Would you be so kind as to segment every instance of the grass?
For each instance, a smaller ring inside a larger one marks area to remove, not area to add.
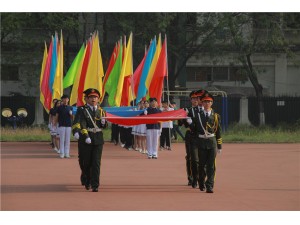
[[[252,126],[234,124],[229,127],[227,131],[222,133],[223,143],[300,143],[300,130],[299,126],[293,127],[285,125],[281,125],[275,128],[267,126],[256,127]],[[8,127],[2,127],[1,130],[0,141],[9,142],[25,142],[46,141],[50,142],[50,135],[48,129],[45,127],[40,127],[18,128],[14,130]],[[104,141],[110,141],[111,129],[104,129]],[[179,142],[184,142],[178,134]],[[182,133],[185,133],[185,129],[181,127]],[[72,136],[71,141],[76,141]]]

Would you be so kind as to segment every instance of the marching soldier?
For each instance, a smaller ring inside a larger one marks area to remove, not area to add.
[[[78,114],[79,120],[79,124],[81,131],[79,135],[79,141],[82,145],[83,167],[85,177],[86,175],[85,186],[86,190],[89,190],[91,186],[93,192],[98,192],[100,176],[100,172],[102,152],[104,143],[102,129],[107,128],[107,121],[103,118],[106,114],[104,110],[98,106],[100,95],[99,91],[97,89],[89,88],[83,92],[86,98],[87,104],[83,106],[81,110],[79,110]]]
[[[77,111],[75,117],[73,121],[72,132],[75,139],[78,140],[78,160],[81,171],[80,180],[82,185],[85,185],[86,181],[86,176],[84,172],[84,163],[83,159],[84,143],[80,141],[79,142],[81,130],[80,123],[80,116],[82,115],[82,111],[84,108],[84,106],[81,106],[77,108]],[[84,99],[86,103],[87,101],[87,99],[85,95]]]
[[[204,191],[206,189],[206,193],[213,193],[215,173],[216,170],[215,165],[216,152],[221,153],[222,146],[221,129],[221,122],[220,115],[214,112],[215,111],[211,108],[214,99],[212,95],[206,92],[201,98],[203,106],[203,110],[197,113],[196,117],[192,119],[194,120],[192,124],[191,119],[188,121],[194,129],[197,135],[193,143],[193,147],[194,151],[198,153],[199,158],[197,163],[198,169],[197,167],[199,187],[200,191]]]
[[[195,103],[193,104],[196,106],[192,106],[188,111],[188,115],[191,119],[191,121],[187,121],[188,122],[189,122],[187,126],[191,132],[190,133],[190,138],[189,136],[190,141],[189,143],[191,162],[191,168],[193,180],[192,183],[192,187],[195,188],[197,187],[198,179],[198,167],[199,157],[198,150],[192,145],[195,145],[194,140],[195,140],[197,135],[197,130],[196,132],[195,127],[191,122],[192,121],[196,121],[197,115],[203,111],[201,100],[200,101],[201,96],[208,92],[205,90],[198,90],[191,93],[191,97]]]
[[[187,120],[179,120],[178,123],[179,127],[180,126],[184,125],[187,129],[186,130],[185,137],[185,141],[186,157],[185,155],[186,163],[186,171],[187,175],[188,183],[189,186],[193,184],[193,180],[191,160],[192,144],[192,139],[193,135],[192,131],[189,126],[189,124],[185,121]],[[187,113],[190,115],[192,115],[196,113],[192,109],[198,106],[198,98],[196,94],[196,91],[192,91],[189,95],[191,102],[192,106],[191,107],[186,109]]]

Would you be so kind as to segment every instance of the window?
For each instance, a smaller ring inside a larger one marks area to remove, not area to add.
[[[248,80],[248,78],[245,70],[241,67],[187,67],[186,72],[187,70],[187,81],[191,82],[195,82],[220,81],[242,81],[244,82]]]
[[[19,76],[18,65],[3,65],[2,63],[1,68],[1,80],[6,81],[17,81],[19,80]]]
[[[216,81],[227,81],[228,79],[228,67],[213,67],[213,80]]]
[[[246,72],[243,68],[239,67],[230,67],[229,78],[230,81],[242,81],[244,82],[248,80],[248,78]]]

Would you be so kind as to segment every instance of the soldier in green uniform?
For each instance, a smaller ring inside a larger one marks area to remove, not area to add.
[[[187,175],[188,183],[189,186],[193,184],[192,165],[191,153],[192,151],[192,140],[194,135],[188,124],[185,119],[183,119],[178,121],[178,125],[180,126],[184,125],[186,127],[185,140],[185,144],[186,154],[185,158],[186,162],[186,171]],[[196,94],[196,91],[192,91],[189,95],[191,102],[192,106],[190,108],[186,108],[187,113],[192,116],[194,112],[193,108],[197,107],[198,105],[198,98]]]
[[[203,106],[203,110],[198,113],[194,119],[193,123],[189,123],[194,127],[194,129],[197,134],[193,144],[194,151],[198,151],[199,160],[198,163],[198,180],[200,191],[205,191],[205,187],[207,193],[213,193],[214,184],[215,180],[215,171],[216,173],[215,161],[217,152],[221,153],[222,146],[221,129],[221,119],[219,114],[215,113],[211,107],[214,99],[212,95],[206,92],[201,98]]]
[[[193,105],[188,111],[188,117],[191,117],[190,121],[186,120],[188,122],[186,126],[189,128],[190,132],[190,140],[189,144],[191,161],[191,168],[193,180],[192,183],[192,187],[195,188],[197,187],[198,179],[198,172],[199,154],[198,150],[193,146],[195,145],[194,141],[197,137],[197,131],[195,130],[195,126],[194,124],[197,118],[198,113],[201,113],[203,110],[202,103],[200,99],[203,94],[208,93],[206,90],[196,90],[198,91],[194,91],[192,95],[191,95],[195,102],[196,102],[194,107]],[[194,122],[193,124],[191,123]]]
[[[81,115],[78,115],[81,132],[79,136],[79,141],[82,145],[83,165],[84,171],[85,177],[86,175],[85,187],[88,191],[92,187],[92,192],[98,192],[98,188],[100,184],[100,172],[102,152],[104,142],[103,137],[102,129],[107,128],[107,121],[103,118],[106,114],[105,111],[98,106],[100,95],[99,91],[97,89],[89,88],[83,92],[86,97],[87,104],[83,106],[81,110],[80,109],[78,113]]]
[[[72,130],[73,135],[76,140],[78,140],[78,160],[81,171],[80,180],[82,185],[85,185],[86,180],[86,176],[84,172],[84,168],[83,163],[84,163],[83,159],[84,143],[81,142],[83,141],[79,141],[80,137],[81,130],[80,123],[80,116],[82,115],[82,111],[84,108],[84,106],[81,106],[77,108],[77,109],[75,117],[73,121]],[[86,103],[87,101],[87,97],[85,95],[84,99]]]

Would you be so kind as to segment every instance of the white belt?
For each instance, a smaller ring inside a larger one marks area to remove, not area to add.
[[[86,129],[90,132],[97,133],[95,132],[100,132],[103,130],[99,128],[88,128]]]
[[[216,136],[213,134],[205,134],[203,135],[199,134],[198,137],[200,138],[204,138],[205,139],[210,138]]]

